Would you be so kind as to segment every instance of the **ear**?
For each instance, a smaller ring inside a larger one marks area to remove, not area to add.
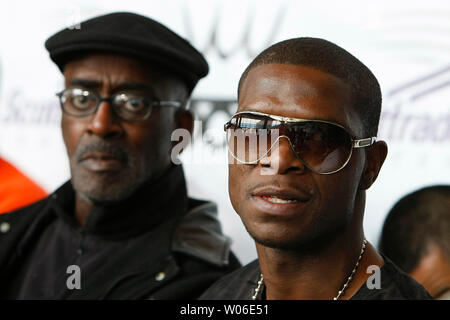
[[[173,133],[180,130],[177,129],[182,129],[181,137],[176,135],[175,140],[172,140],[172,153],[177,149],[180,154],[192,141],[192,137],[194,126],[194,115],[190,110],[186,109],[180,109],[175,112],[174,130],[172,134],[173,139]],[[188,131],[188,134],[185,132]]]
[[[365,168],[360,180],[359,187],[360,190],[368,190],[375,181],[384,162],[386,158],[388,150],[387,145],[384,141],[376,141],[372,146],[365,148],[366,158]]]
[[[186,109],[181,109],[177,111],[175,125],[176,123],[176,128],[180,128],[188,130],[192,136],[194,125],[194,116],[192,112],[190,110]]]

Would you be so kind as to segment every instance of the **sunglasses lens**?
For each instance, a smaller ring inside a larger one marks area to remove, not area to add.
[[[232,118],[228,125],[227,132],[227,136],[228,148],[233,157],[240,162],[245,163],[255,163],[267,154],[271,145],[271,134],[273,130],[279,128],[280,123],[277,121],[265,116],[249,114],[241,114]]]
[[[325,174],[333,172],[343,167],[350,157],[352,149],[352,140],[350,135],[341,127],[328,123],[317,121],[293,122],[282,123],[282,122],[263,115],[245,114],[239,114],[232,118],[227,127],[227,135],[228,147],[231,154],[235,159],[242,163],[256,163],[268,154],[274,144],[276,144],[279,136],[287,136],[290,140],[295,152],[308,168],[317,173]]]
[[[309,121],[296,124],[292,124],[288,135],[297,154],[312,171],[324,174],[333,172],[343,167],[350,157],[352,149],[352,140],[350,135],[342,128],[336,125],[322,122]]]

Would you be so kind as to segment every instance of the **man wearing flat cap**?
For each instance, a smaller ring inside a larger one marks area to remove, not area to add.
[[[208,74],[208,66],[203,56],[186,41],[162,25],[148,18],[130,13],[113,13],[81,22],[81,29],[64,29],[48,39],[45,45],[51,57],[65,76],[65,89],[57,94],[63,110],[61,128],[70,163],[71,179],[47,198],[20,210],[0,216],[0,299],[176,299],[197,297],[216,279],[238,267],[239,263],[231,252],[229,239],[222,234],[214,203],[188,198],[182,167],[171,162],[171,132],[179,127],[192,132],[193,116],[186,108],[187,101],[198,80]]]

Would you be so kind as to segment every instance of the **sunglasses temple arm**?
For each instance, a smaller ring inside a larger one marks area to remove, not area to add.
[[[353,148],[361,148],[365,147],[370,146],[376,141],[376,137],[371,137],[369,138],[353,140]]]

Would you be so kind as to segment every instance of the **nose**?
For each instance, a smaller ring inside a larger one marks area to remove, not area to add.
[[[290,172],[300,174],[304,172],[306,168],[304,164],[296,155],[294,151],[291,146],[288,136],[283,135],[278,137],[272,148],[267,156],[260,160],[260,164],[264,169],[265,174],[286,174]]]
[[[88,128],[88,132],[105,138],[112,138],[120,136],[123,132],[120,122],[116,115],[113,112],[110,103],[106,101],[102,101],[99,106],[97,110],[89,124]]]

